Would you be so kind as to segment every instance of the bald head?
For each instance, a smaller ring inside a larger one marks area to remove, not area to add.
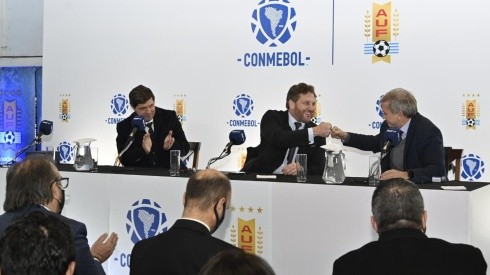
[[[195,173],[190,177],[186,187],[185,200],[185,209],[192,208],[197,208],[201,211],[206,211],[211,208],[222,198],[228,198],[231,193],[231,185],[227,176],[217,170],[211,169],[205,169],[207,170],[202,170]]]

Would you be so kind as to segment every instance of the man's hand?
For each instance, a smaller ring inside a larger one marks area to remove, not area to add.
[[[152,142],[151,137],[149,133],[146,133],[143,137],[142,143],[142,147],[147,154],[150,153],[152,145]]]
[[[172,137],[173,132],[171,131],[170,130],[164,141],[164,143],[163,147],[165,150],[169,150],[173,145],[175,141],[175,138]]]
[[[323,122],[318,125],[314,127],[313,128],[313,135],[316,136],[327,137],[329,136],[331,132],[332,126],[330,123]]]
[[[294,163],[291,163],[287,165],[283,168],[283,174],[286,175],[296,175],[297,173],[297,168],[296,163],[292,162]]]
[[[332,128],[332,138],[335,138],[345,140],[348,138],[348,133],[345,132],[336,126]]]
[[[105,262],[112,254],[117,244],[118,239],[118,235],[114,232],[109,236],[109,238],[107,233],[102,234],[96,241],[92,246],[90,250],[93,257],[98,259],[101,263]]]

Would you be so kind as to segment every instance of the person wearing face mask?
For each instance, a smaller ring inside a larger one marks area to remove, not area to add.
[[[5,200],[3,206],[5,213],[0,216],[0,238],[4,233],[5,229],[15,220],[35,211],[55,216],[70,227],[72,235],[75,241],[76,249],[76,261],[75,274],[105,274],[104,270],[101,264],[110,257],[116,246],[118,238],[117,234],[113,233],[110,236],[106,233],[100,236],[96,242],[90,248],[87,238],[87,230],[85,224],[75,220],[62,216],[61,212],[64,206],[65,200],[65,190],[69,185],[69,179],[61,176],[58,170],[52,161],[43,156],[32,155],[11,167],[7,173],[6,192]]]
[[[197,274],[210,258],[224,250],[239,248],[212,236],[224,220],[227,206],[229,206],[231,197],[231,187],[229,179],[222,173],[213,169],[207,169],[196,172],[189,178],[183,198],[184,208],[182,218],[177,220],[169,230],[156,236],[137,242],[132,250],[131,255],[130,275],[160,274],[177,274],[186,275]]]
[[[297,175],[296,166],[293,160],[297,154],[307,154],[308,162],[307,168],[308,174],[315,175],[320,175],[323,173],[325,161],[325,150],[319,147],[326,144],[326,139],[330,134],[332,126],[329,122],[322,122],[317,125],[312,120],[316,111],[316,95],[314,87],[305,83],[304,82],[291,86],[287,94],[286,105],[287,110],[283,111],[275,110],[269,110],[263,115],[260,125],[260,135],[261,141],[259,145],[252,150],[247,149],[247,159],[243,168],[244,172],[259,173],[293,175]],[[256,152],[256,156],[251,156],[254,151]]]

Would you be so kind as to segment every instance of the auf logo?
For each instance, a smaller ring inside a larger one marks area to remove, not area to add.
[[[153,202],[149,199],[142,199],[141,201],[137,201],[133,204],[131,208],[127,213],[127,218],[126,227],[127,231],[130,236],[132,242],[136,244],[138,241],[152,237],[160,233],[167,231],[167,227],[163,225],[167,222],[165,213],[161,209],[160,205],[155,202]]]
[[[73,148],[71,144],[65,141],[61,143],[60,143],[56,150],[59,152],[60,156],[60,163],[68,163],[72,161],[73,155]]]
[[[291,33],[296,29],[296,14],[295,9],[291,6],[289,1],[285,0],[263,0],[258,4],[257,8],[253,11],[251,27],[256,39],[261,43],[273,47],[286,43],[291,37]]]
[[[125,96],[121,94],[118,94],[114,96],[114,97],[111,101],[111,109],[114,114],[118,116],[122,116],[122,115],[126,114],[126,113],[128,109],[128,100]]]
[[[470,154],[463,156],[462,161],[463,170],[461,175],[463,179],[471,181],[473,181],[481,178],[485,170],[485,168],[483,160],[478,156],[474,154]]]
[[[238,116],[243,117],[251,115],[252,112],[254,108],[254,102],[250,96],[245,94],[241,94],[236,97],[233,103],[233,107],[234,113]]]

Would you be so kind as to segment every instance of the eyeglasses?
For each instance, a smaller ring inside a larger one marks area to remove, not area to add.
[[[58,186],[63,190],[64,190],[68,187],[69,183],[69,178],[67,177],[61,177],[63,178],[56,179],[51,183],[58,183]]]

